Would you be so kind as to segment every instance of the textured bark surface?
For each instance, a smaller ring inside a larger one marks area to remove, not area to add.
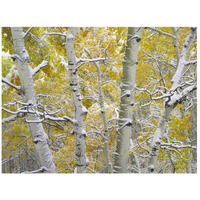
[[[156,130],[154,134],[151,150],[148,163],[148,172],[154,172],[155,168],[155,166],[159,152],[161,141],[162,138],[167,128],[168,124],[169,118],[173,109],[172,107],[168,107],[166,104],[165,107],[163,111],[160,119]]]
[[[116,151],[114,155],[114,166],[113,168],[115,173],[125,173],[127,172],[128,164],[129,150],[131,133],[132,117],[132,103],[134,94],[135,80],[136,71],[137,63],[137,57],[139,49],[139,43],[141,39],[141,35],[143,28],[134,27],[129,27],[128,30],[127,41],[126,45],[124,58],[123,63],[123,74],[121,88],[121,97],[120,104],[119,119],[117,133],[117,138]]]
[[[192,146],[196,146],[197,148],[197,106],[195,105],[191,113],[190,122],[192,125],[191,129],[189,131],[189,138]],[[192,150],[192,152],[193,159],[192,160],[192,167],[191,165],[192,171],[190,172],[194,173],[197,173],[197,149],[198,148]]]
[[[21,94],[23,98],[24,102],[29,103],[30,105],[30,110],[36,111],[35,108],[36,100],[35,93],[33,85],[32,73],[31,69],[28,64],[29,64],[29,56],[25,48],[24,43],[24,37],[23,39],[24,34],[22,28],[14,27],[16,28],[11,28],[12,35],[13,41],[14,55],[12,56],[14,59],[18,72],[21,83]],[[47,142],[48,138],[46,134],[43,129],[43,127],[41,123],[29,123],[29,125],[34,144],[36,150],[37,158],[38,161],[40,166],[45,168],[44,172],[54,173],[55,171],[55,166],[53,162],[52,156]],[[35,114],[27,114],[26,119],[29,121],[39,121],[39,117]]]
[[[154,134],[153,139],[151,150],[149,157],[147,172],[151,173],[155,172],[155,168],[159,152],[162,137],[163,137],[165,132],[168,125],[169,118],[174,108],[180,100],[177,91],[177,87],[178,87],[181,80],[184,69],[187,63],[187,57],[189,49],[195,37],[196,33],[196,28],[192,28],[191,30],[191,34],[186,38],[183,47],[179,60],[178,66],[175,74],[172,80],[172,86],[170,90],[173,94],[165,103],[164,109],[163,111],[156,130]],[[191,86],[185,89],[185,90],[189,89]]]
[[[86,133],[83,126],[83,119],[87,112],[86,108],[82,105],[81,97],[79,88],[79,84],[78,77],[76,69],[77,60],[75,56],[74,44],[76,32],[77,32],[77,28],[69,28],[69,30],[67,34],[66,43],[66,48],[68,60],[68,74],[70,82],[70,85],[73,103],[76,123],[74,126],[73,134],[75,135],[76,143],[76,149],[75,149],[77,168],[77,173],[86,173],[87,162],[87,158],[85,154],[85,141]]]
[[[101,113],[103,121],[104,129],[104,147],[105,165],[105,173],[111,173],[112,171],[112,167],[109,154],[108,137],[108,127],[107,122],[105,109],[104,102],[104,98],[102,86],[101,71],[98,63],[96,62],[94,62],[95,68],[96,66],[98,82],[99,90],[99,100],[101,108]],[[93,58],[87,49],[85,49],[86,52],[90,58],[90,59],[94,59]]]

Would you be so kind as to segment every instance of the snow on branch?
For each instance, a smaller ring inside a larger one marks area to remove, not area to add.
[[[161,91],[157,91],[163,94],[162,96],[152,97],[151,96],[154,94],[152,94],[150,95],[151,99],[154,100],[158,100],[170,97],[177,95],[176,93],[175,95],[175,91],[176,91],[180,88],[182,88],[187,85],[192,86],[190,87],[189,87],[184,90],[183,90],[181,94],[179,93],[177,97],[182,98],[179,96],[185,96],[189,93],[192,92],[189,90],[193,89],[192,90],[196,89],[196,84],[193,83],[193,81],[186,81],[180,84],[175,88],[173,89],[175,90],[170,90],[169,92],[165,94]],[[156,93],[153,93],[156,94],[157,92],[156,90]],[[183,94],[186,93],[187,93],[187,94]],[[189,92],[186,92],[187,91]]]
[[[25,34],[24,32],[23,38],[25,38],[29,33],[33,27],[30,27],[26,32]]]
[[[191,28],[191,33],[185,40],[185,44],[184,42],[183,48],[181,53],[179,62],[176,72],[173,77],[171,81],[173,83],[172,87],[172,91],[175,87],[176,88],[180,81],[184,70],[184,68],[187,63],[187,61],[186,61],[189,49],[195,37],[196,33],[196,28]]]
[[[119,121],[120,127],[116,130],[118,131],[126,126],[131,126],[133,122],[132,119],[128,118],[123,118],[119,119],[120,123]],[[124,123],[121,123],[121,120],[123,122],[124,120]]]
[[[37,73],[44,67],[48,65],[48,61],[44,61],[46,60],[42,61],[43,62],[36,67],[37,68],[32,69],[32,76],[33,76]]]
[[[24,109],[20,109],[17,111],[11,111],[5,108],[3,108],[1,109],[11,114],[15,115],[19,115],[20,113],[29,114],[27,113],[31,114],[35,114],[41,117],[43,117],[43,119],[33,120],[26,120],[26,122],[31,123],[40,123],[46,119],[48,119],[52,121],[65,121],[69,122],[73,124],[76,124],[77,122],[77,121],[66,116],[60,117],[54,117],[44,113],[38,111],[34,111],[29,109],[23,110]]]
[[[55,32],[52,32],[48,33],[44,33],[47,35],[54,35],[67,37],[67,35],[62,33]]]
[[[15,121],[17,117],[17,115],[13,115],[9,117],[7,117],[2,119],[2,121],[3,125],[4,123],[8,123],[12,121]]]
[[[19,86],[17,86],[8,81],[7,79],[2,77],[2,82],[7,84],[8,85],[12,87],[18,91],[20,91],[21,87]]]
[[[14,55],[10,55],[11,59],[15,62],[16,59],[19,59],[22,63],[22,60],[20,56],[16,54],[12,54]]]
[[[195,84],[193,85],[188,87],[184,89],[181,93],[172,95],[169,102],[167,102],[168,106],[171,106],[176,104],[177,103],[181,102],[188,94],[194,90],[198,89],[197,88],[197,85]]]
[[[38,173],[49,172],[49,170],[44,166],[42,166],[42,167],[36,170],[32,171],[27,171],[21,173],[26,174]]]
[[[40,123],[44,121],[46,119],[48,119],[52,121],[65,121],[69,122],[73,124],[76,124],[77,122],[77,121],[66,116],[60,117],[55,117],[39,112],[34,113],[34,111],[33,114],[38,114],[42,117],[44,117],[43,119],[35,120],[26,120],[27,123]],[[29,111],[29,113],[32,113],[32,112]]]
[[[76,67],[75,71],[77,71],[83,64],[87,63],[92,62],[105,61],[107,59],[105,58],[98,58],[94,59],[77,59],[77,63],[76,61],[77,64],[81,62],[84,62],[82,63],[77,67]]]
[[[132,40],[133,39],[135,39],[138,43],[141,39],[141,37],[137,35],[132,36],[129,40],[128,38],[127,42],[128,42]]]
[[[154,100],[158,100],[172,96],[172,94],[164,94],[164,95],[156,97],[153,97],[150,99]]]
[[[181,145],[170,143],[161,143],[161,148],[166,148],[167,150],[168,147],[172,147],[178,149],[189,148],[196,149],[197,147],[196,146],[186,145]]]
[[[189,65],[193,64],[197,64],[197,60],[195,60],[191,61],[186,62],[185,66],[186,64],[186,66]]]
[[[155,31],[161,34],[165,35],[174,39],[176,39],[176,37],[168,33],[162,31],[155,28],[149,27],[150,30]]]
[[[77,63],[82,62],[88,63],[89,62],[93,62],[104,61],[107,59],[105,58],[95,58],[97,59],[93,58],[95,59],[79,59],[78,58]]]
[[[128,89],[123,92],[121,96],[122,97],[126,97],[124,96],[129,97],[130,97],[132,92],[137,89],[136,83],[135,86],[130,90],[128,90]]]

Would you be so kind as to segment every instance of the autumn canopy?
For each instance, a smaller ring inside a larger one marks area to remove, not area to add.
[[[196,95],[197,83],[197,39],[195,27],[72,27],[2,27],[2,34],[2,173],[9,173],[196,173],[197,163],[197,99]]]

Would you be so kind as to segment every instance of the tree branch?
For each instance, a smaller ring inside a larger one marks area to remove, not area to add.
[[[21,173],[27,174],[38,173],[49,172],[49,170],[44,166],[43,166],[37,170],[31,171],[27,171]]]
[[[193,85],[188,87],[183,90],[180,94],[176,94],[176,93],[173,95],[171,97],[169,102],[167,102],[167,105],[170,106],[176,105],[176,103],[178,103],[182,101],[188,94],[194,90],[198,89],[197,88],[197,84],[195,84]]]
[[[30,27],[26,32],[25,34],[24,32],[23,38],[25,38],[29,33],[33,27]]]
[[[167,150],[168,147],[172,147],[177,149],[188,148],[196,149],[197,147],[196,146],[186,145],[180,145],[182,146],[171,143],[161,143],[161,148],[166,148]]]
[[[19,86],[17,86],[11,83],[5,78],[2,77],[2,82],[5,83],[10,86],[14,88],[15,90],[20,91],[21,87]]]
[[[177,69],[171,81],[173,84],[171,89],[173,89],[177,86],[181,79],[182,75],[184,69],[186,64],[187,64],[187,61],[186,61],[189,49],[195,37],[196,33],[196,28],[192,28],[191,30],[191,34],[185,39],[185,44],[184,42],[183,48],[181,53],[180,58]]]
[[[155,31],[161,34],[165,35],[174,39],[176,39],[176,37],[168,33],[162,31],[155,28],[149,27],[150,30]]]
[[[84,62],[82,63],[77,67],[76,66],[75,72],[84,64],[91,62],[94,62],[95,63],[99,61],[104,61],[107,59],[105,58],[98,58],[94,59],[79,59],[78,58],[77,63]]]
[[[7,117],[2,119],[2,121],[3,125],[5,123],[9,123],[11,121],[15,121],[18,116],[17,115],[13,115],[9,117]]]
[[[46,60],[42,61],[43,62],[36,67],[37,68],[32,69],[32,76],[33,76],[39,72],[42,68],[48,65],[48,61],[44,61]]]
[[[193,64],[197,64],[197,60],[194,60],[186,62],[185,66],[186,64],[186,66],[189,65]]]
[[[41,123],[44,119],[48,119],[54,121],[65,121],[69,122],[73,124],[76,124],[77,122],[77,121],[66,116],[60,117],[53,117],[47,114],[37,111],[33,111],[28,109],[29,110],[20,110],[19,108],[19,110],[15,112],[16,111],[11,111],[7,109],[3,108],[1,109],[11,114],[16,115],[21,114],[19,113],[23,113],[27,114],[26,113],[39,115],[39,116],[43,117],[43,119],[37,120],[27,120],[28,123]]]
[[[55,32],[52,32],[48,33],[44,33],[47,35],[54,35],[67,37],[67,35],[65,34]]]

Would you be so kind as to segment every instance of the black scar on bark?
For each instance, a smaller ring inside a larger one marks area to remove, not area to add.
[[[194,31],[196,30],[196,27],[191,27],[191,30]]]
[[[155,170],[152,168],[151,167],[150,172],[153,172]]]
[[[141,40],[141,38],[137,37],[136,40],[138,42],[142,41]]]

